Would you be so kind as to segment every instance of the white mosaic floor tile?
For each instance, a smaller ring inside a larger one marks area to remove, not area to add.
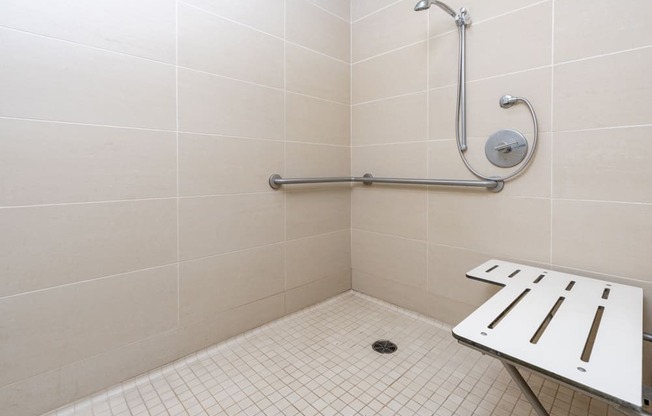
[[[349,292],[207,349],[183,358],[171,364],[50,413],[45,416],[132,416],[307,415],[494,416],[525,416],[536,415],[498,361],[458,344],[446,325],[355,292]],[[601,402],[537,376],[522,373],[552,416],[620,416],[619,412]],[[378,339],[389,339],[399,346],[394,354],[381,355],[372,350],[371,344]]]

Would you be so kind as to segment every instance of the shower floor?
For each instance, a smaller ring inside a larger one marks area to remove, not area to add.
[[[210,415],[395,415],[482,416],[535,415],[530,406],[498,361],[458,344],[453,338],[448,326],[358,293],[351,291],[319,304],[177,361],[171,364],[48,414],[52,416],[70,415],[109,416]],[[553,416],[609,416],[622,414],[605,404],[535,375],[523,372],[530,385]],[[392,354],[379,354],[371,349],[372,342],[386,338],[397,344],[398,350]]]

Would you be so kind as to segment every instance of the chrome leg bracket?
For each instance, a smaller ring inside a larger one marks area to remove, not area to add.
[[[535,411],[539,416],[549,416],[549,413],[545,409],[537,397],[531,389],[516,367],[506,362],[501,360],[502,363],[509,374],[514,381],[520,389],[523,394],[527,399]]]

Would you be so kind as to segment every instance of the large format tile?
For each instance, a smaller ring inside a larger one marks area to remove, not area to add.
[[[405,239],[400,237],[378,234],[354,229],[352,233],[352,267],[354,274],[360,272],[414,287],[425,289],[427,280],[427,253],[426,242]]]
[[[286,40],[309,48],[345,62],[350,62],[350,35],[351,25],[347,22],[320,8],[314,6],[310,0],[286,0]]]
[[[425,140],[427,136],[427,125],[428,119],[427,108],[427,95],[424,91],[416,94],[386,99],[352,106],[352,145],[362,145],[403,142],[408,141]]]
[[[176,196],[176,135],[172,132],[154,131],[21,120],[2,119],[0,123],[0,176],[4,179],[0,185],[0,206],[23,205],[165,197]]]
[[[3,254],[0,258],[0,268],[4,276],[0,285],[0,296],[4,296],[67,284],[100,277],[172,263],[176,260],[176,203],[174,199],[160,200],[128,201],[120,202],[41,206],[22,208],[8,208],[0,210],[0,227],[3,231],[0,237],[0,248]]]
[[[0,51],[4,62],[0,69],[0,88],[3,92],[3,99],[0,103],[0,116],[147,128],[172,129],[176,128],[175,103],[175,70],[173,66],[39,36],[0,28],[3,41],[0,45]]]
[[[234,308],[220,313],[207,320],[190,323],[181,326],[179,332],[179,350],[181,354],[188,354],[225,340],[279,318],[285,314],[285,295],[281,293]]]
[[[357,187],[352,190],[352,228],[421,240],[425,240],[427,236],[427,191],[422,188],[385,188],[374,185],[370,187]]]
[[[343,19],[348,22],[352,21],[350,18],[351,12],[351,0],[306,0],[311,3],[316,5]]]
[[[558,65],[554,69],[554,131],[649,124],[652,117],[652,79],[649,75],[649,69],[652,65],[652,48],[626,52]]]
[[[296,141],[320,144],[327,144],[347,146],[350,144],[350,129],[351,125],[350,106],[292,93],[286,93],[286,137],[288,141]]]
[[[291,239],[296,239],[350,228],[351,220],[351,193],[349,187],[334,187],[315,190],[300,191],[295,188],[291,191],[286,191],[286,238]]]
[[[400,0],[355,0],[351,2],[351,15],[352,21],[356,21],[380,10],[381,9],[399,1]]]
[[[542,68],[468,83],[466,92],[467,102],[467,129],[468,137],[486,137],[498,130],[504,128],[514,129],[527,134],[533,131],[533,125],[530,113],[525,105],[519,103],[508,109],[504,109],[499,106],[499,98],[506,94],[527,98],[532,104],[537,115],[540,132],[551,132],[551,96],[552,70],[548,68]],[[429,138],[437,140],[454,138],[456,90],[455,86],[441,88],[429,90]]]
[[[319,235],[286,242],[286,289],[295,288],[341,272],[351,270],[351,238],[349,229],[335,232]]]
[[[356,176],[361,176],[366,173],[370,173],[378,177],[409,177],[418,178],[427,176],[427,142],[422,142],[388,145],[352,147],[352,173]],[[371,185],[377,187],[383,187],[387,185]]]
[[[72,402],[84,396],[92,394],[108,386],[116,384],[168,363],[178,358],[177,347],[177,330],[173,329],[102,353],[47,372],[41,373],[0,388],[0,409],[13,416],[27,416],[40,415],[50,410]],[[51,388],[56,385],[56,389]]]
[[[554,134],[553,178],[554,197],[561,198],[652,203],[652,143],[649,139],[652,135],[652,127],[628,127],[624,128],[571,132],[558,132]]]
[[[426,89],[427,51],[427,45],[425,41],[358,63],[353,64],[351,76],[352,88],[352,100],[354,104],[395,96],[423,91]]]
[[[179,69],[179,129],[188,132],[217,134],[255,138],[280,139],[284,138],[283,91],[189,70]]]
[[[650,46],[652,42],[652,26],[648,24],[647,19],[642,17],[652,15],[652,3],[645,0],[630,0],[626,4],[605,0],[576,0],[576,1],[555,2],[555,29],[554,40],[555,62],[561,62],[645,46]],[[623,6],[627,6],[627,10],[623,10]]]
[[[235,2],[231,0],[183,0],[180,2],[195,6],[204,10],[254,28],[271,34],[279,37],[283,37],[284,25],[284,0],[251,0],[244,2]]]
[[[282,193],[268,193],[266,194],[253,194],[187,198],[181,199],[179,203],[179,239],[180,259],[186,260],[276,243],[282,241],[284,236],[284,202]]]
[[[376,13],[354,23],[352,27],[352,60],[355,62],[375,56],[379,54],[423,40],[427,37],[427,13],[415,13],[413,9],[415,2],[412,0],[403,0]]]
[[[186,325],[193,322],[215,319],[220,313],[279,293],[284,290],[285,269],[284,264],[284,248],[282,244],[273,245],[180,263],[179,300],[179,309],[181,325]]]
[[[529,165],[521,174],[505,183],[504,189],[500,192],[500,196],[539,197],[549,197],[551,193],[551,151],[553,146],[550,133],[539,133],[537,147]],[[478,180],[478,178],[467,169],[460,156],[455,139],[441,140],[429,142],[428,159],[429,166],[428,176],[432,178],[448,178]],[[470,165],[482,175],[490,177],[506,177],[522,167],[522,163],[513,168],[504,168],[496,167],[488,161],[485,152],[486,137],[467,137],[468,148],[465,155]],[[526,136],[530,152],[532,149],[532,134],[528,133]]]
[[[179,8],[178,27],[178,65],[233,78],[279,88],[283,88],[284,78],[284,46],[282,40],[192,7],[181,4]]]
[[[220,136],[203,135],[179,133],[179,195],[184,196],[245,193],[272,191],[268,183],[270,174],[283,171],[284,159],[284,146],[282,142],[265,140],[244,139]]]
[[[343,292],[351,289],[351,270],[342,271],[337,273],[286,291],[286,313],[292,313],[325,300]]]
[[[649,271],[652,264],[648,249],[652,244],[652,204],[632,204],[580,201],[553,200],[552,233],[552,262],[559,265],[646,281],[650,281]]]
[[[341,103],[347,105],[350,101],[350,65],[299,46],[288,44],[286,48],[286,89],[290,92],[298,93]]]
[[[172,265],[27,294],[0,299],[0,314],[3,318],[3,333],[11,342],[0,343],[0,366],[3,370],[0,376],[0,385],[4,385],[66,365],[148,337],[176,327],[177,323],[177,281],[176,266]],[[47,345],[47,354],[43,353],[43,345]]]
[[[350,148],[343,146],[337,146],[297,143],[286,143],[286,176],[291,177],[332,176],[350,176]]]
[[[505,256],[532,261],[548,262],[550,257],[550,203],[549,199],[509,197],[482,191],[478,192],[452,193],[431,191],[429,202],[429,242],[473,250],[496,256]]]
[[[175,0],[103,0],[91,2],[80,0],[55,3],[47,0],[39,0],[27,2],[16,0],[8,0],[0,3],[0,25],[47,36],[160,61],[175,63]]]

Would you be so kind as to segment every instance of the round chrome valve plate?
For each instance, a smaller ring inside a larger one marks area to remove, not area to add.
[[[487,158],[493,165],[504,168],[510,168],[515,166],[522,162],[527,155],[528,143],[524,135],[516,130],[508,129],[502,129],[492,134],[487,140],[485,147],[485,153]]]

